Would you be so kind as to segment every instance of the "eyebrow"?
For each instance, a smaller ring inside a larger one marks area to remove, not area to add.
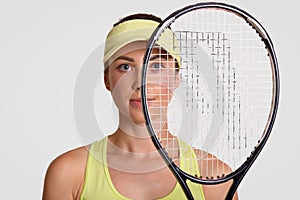
[[[160,58],[158,59],[162,58],[166,60],[168,60],[168,55],[164,54],[157,54],[153,55],[151,58],[150,56],[150,60],[154,60]]]
[[[126,56],[119,56],[116,60],[115,58],[115,62],[117,60],[126,60],[132,62],[134,62],[134,59]]]
[[[155,60],[159,58],[164,58],[162,59],[168,60],[168,55],[164,54],[158,54],[154,55],[150,57],[150,61],[153,60]],[[115,60],[115,61],[120,60],[126,60],[132,62],[136,61],[133,59],[133,58],[125,56],[120,56],[116,59]]]

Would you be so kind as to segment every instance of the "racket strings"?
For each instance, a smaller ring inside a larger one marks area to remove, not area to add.
[[[253,28],[247,25],[240,19],[232,14],[214,10],[206,10],[189,14],[174,22],[171,27],[174,32],[174,37],[170,38],[174,45],[174,51],[179,52],[181,57],[179,75],[180,83],[178,87],[173,87],[176,83],[176,73],[172,67],[165,68],[162,73],[147,73],[147,79],[155,85],[147,88],[148,96],[159,95],[160,102],[159,106],[149,104],[150,118],[155,127],[155,131],[160,139],[170,158],[178,160],[180,165],[188,162],[190,166],[185,165],[184,169],[187,173],[195,170],[195,162],[199,164],[200,173],[193,173],[200,179],[216,179],[228,175],[228,166],[234,171],[245,161],[263,136],[270,113],[273,96],[272,90],[273,84],[270,62],[264,45]],[[185,153],[192,149],[179,146],[181,140],[194,148],[194,156],[186,157]],[[161,62],[167,63],[168,66],[174,66],[174,59],[170,55],[161,57]],[[169,137],[169,134],[158,134],[168,132],[177,137]],[[165,52],[162,48],[159,52],[163,55]]]

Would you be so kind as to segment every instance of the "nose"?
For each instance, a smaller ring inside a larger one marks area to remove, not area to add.
[[[134,75],[134,80],[132,84],[132,89],[136,90],[140,90],[141,86],[142,82],[141,84],[141,79],[142,73],[141,75],[142,71],[142,67],[136,67],[136,69]]]

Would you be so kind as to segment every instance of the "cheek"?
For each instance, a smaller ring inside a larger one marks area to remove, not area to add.
[[[171,99],[172,99],[173,93],[173,89],[169,87],[167,86],[169,85],[159,84],[151,84],[147,85],[147,92],[146,92],[149,97],[154,97],[159,100],[161,105],[167,106]]]
[[[130,97],[130,96],[132,92],[131,88],[132,80],[131,80],[129,75],[125,74],[127,75],[111,76],[110,79],[111,91],[112,95],[115,100],[118,100]]]
[[[126,83],[125,79],[125,75],[123,75],[123,76],[118,74],[116,75],[110,76],[109,78],[110,88],[113,93],[113,90],[119,90],[119,88],[124,87],[124,86]]]
[[[178,87],[179,81],[179,74],[172,69],[173,70],[164,70],[160,73],[150,73],[152,72],[147,73],[147,85],[150,84],[157,84],[159,88],[166,88],[170,90],[174,90]]]

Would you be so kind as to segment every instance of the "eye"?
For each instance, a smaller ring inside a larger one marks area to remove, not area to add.
[[[121,65],[117,68],[121,71],[125,71],[124,72],[132,70],[132,67],[130,65],[126,64],[123,64]]]
[[[158,71],[164,68],[165,67],[161,64],[163,63],[155,63],[153,64],[152,64],[150,69],[154,71]]]

